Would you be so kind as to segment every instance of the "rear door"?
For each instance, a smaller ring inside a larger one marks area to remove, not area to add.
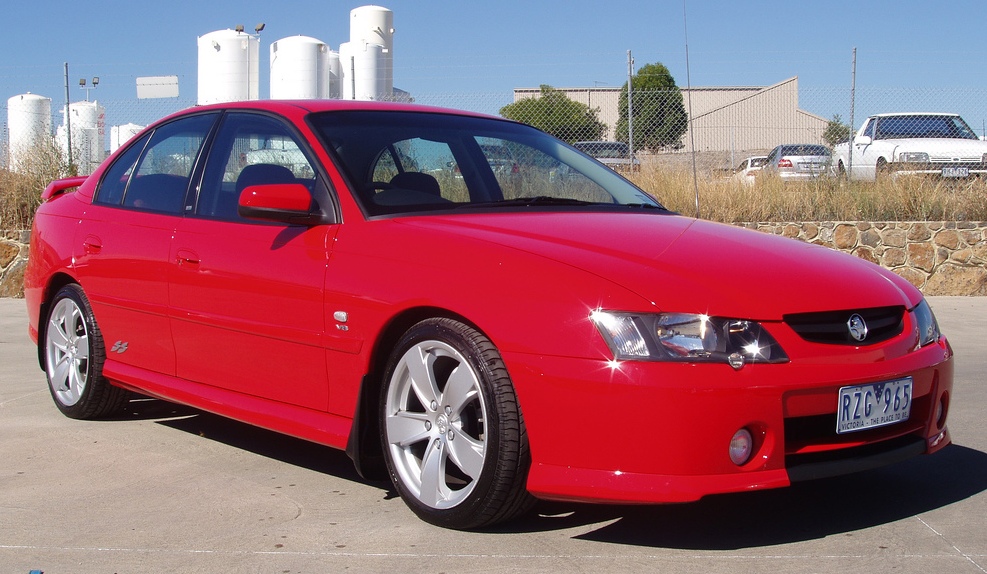
[[[337,228],[332,225],[305,226],[243,220],[237,213],[237,197],[245,186],[278,183],[303,183],[310,191],[316,204],[329,194],[300,138],[282,119],[260,113],[232,112],[225,115],[213,141],[193,211],[176,230],[170,261],[171,269],[170,300],[174,314],[173,327],[178,360],[177,371],[181,378],[254,396],[320,410],[327,409],[328,391],[325,353],[323,343],[325,324],[323,297],[330,242]]]
[[[87,215],[80,224],[76,260],[81,283],[92,303],[111,360],[166,374],[175,374],[175,358],[169,318],[167,279],[172,238],[186,211],[189,184],[203,144],[218,116],[214,113],[183,118],[163,125],[130,145],[105,172]]]

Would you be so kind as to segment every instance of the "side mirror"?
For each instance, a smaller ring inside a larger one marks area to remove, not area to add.
[[[318,210],[313,208],[313,202],[310,192],[304,185],[297,183],[281,183],[249,186],[243,189],[238,200],[238,212],[241,217],[252,219],[302,225],[316,225],[324,222],[324,215]]]
[[[870,145],[872,142],[872,138],[869,136],[857,136],[854,140],[854,144],[862,146],[866,145]]]

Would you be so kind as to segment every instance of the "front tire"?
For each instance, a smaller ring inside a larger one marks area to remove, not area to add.
[[[412,510],[425,521],[448,528],[469,529],[485,527],[514,518],[528,510],[535,500],[524,490],[530,461],[525,428],[512,384],[502,359],[491,341],[472,327],[455,320],[435,318],[422,321],[413,327],[401,338],[390,359],[382,386],[380,411],[382,445],[389,474],[397,491]]]
[[[78,285],[70,284],[58,291],[51,303],[46,323],[44,337],[45,369],[51,394],[58,409],[66,416],[77,419],[93,419],[107,416],[119,410],[127,399],[127,391],[111,385],[102,375],[102,369],[105,358],[105,347],[90,304],[84,292]]]

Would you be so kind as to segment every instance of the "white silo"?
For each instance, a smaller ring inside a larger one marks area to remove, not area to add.
[[[367,101],[380,100],[389,100],[392,90],[387,87],[385,80],[387,61],[383,46],[377,44],[359,43],[351,43],[351,51],[355,73],[354,92],[354,99]]]
[[[340,75],[339,74],[340,85],[340,97],[345,100],[350,100],[354,99],[355,87],[355,71],[353,68],[353,57],[351,48],[352,44],[349,42],[344,42],[339,45]]]
[[[8,147],[8,166],[11,171],[19,171],[25,166],[25,162],[36,147],[51,142],[51,99],[43,96],[28,93],[8,98],[8,128],[9,132]]]
[[[114,152],[141,131],[145,127],[132,123],[129,123],[117,126],[112,126],[110,130],[110,153]]]
[[[327,44],[317,39],[305,36],[295,36],[273,42],[270,47],[270,99],[324,99],[330,97],[330,51]]]
[[[394,34],[393,19],[393,12],[386,8],[374,5],[369,5],[352,9],[350,15],[350,43],[357,47],[363,44],[380,47],[376,71],[381,77],[373,81],[380,84],[380,90],[373,99],[388,99],[393,88],[393,38]],[[359,71],[357,75],[357,82],[362,82]]]
[[[249,34],[232,30],[219,30],[198,37],[198,104],[203,105],[213,103],[253,100],[259,99],[259,38]]]
[[[387,64],[384,55],[382,46],[360,42],[347,42],[340,45],[339,52],[340,65],[341,95],[342,99],[371,101],[376,100],[389,100],[392,89],[388,89],[385,83],[383,72]]]
[[[63,123],[57,130],[57,138],[64,152],[68,152],[68,139],[65,131],[67,116],[70,114],[72,154],[72,163],[77,166],[78,173],[82,175],[92,173],[105,157],[105,108],[96,102],[83,101],[70,104],[67,113],[65,108],[62,109]]]
[[[340,99],[342,96],[342,71],[340,54],[334,51],[330,51],[329,56],[329,93],[328,97],[331,99]]]

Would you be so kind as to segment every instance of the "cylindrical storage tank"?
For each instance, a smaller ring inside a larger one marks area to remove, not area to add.
[[[214,103],[254,100],[259,99],[259,37],[231,30],[220,30],[198,37],[198,104],[202,105]]]
[[[351,10],[350,35],[350,42],[363,42],[380,45],[389,51],[392,49],[394,31],[393,26],[393,11],[380,6],[368,5]]]
[[[8,105],[8,168],[12,171],[20,171],[30,160],[31,155],[37,147],[51,141],[51,99],[43,96],[28,93],[8,98]]]
[[[341,99],[348,100],[354,99],[355,89],[355,74],[352,47],[354,45],[349,42],[345,42],[339,45],[339,73],[340,95]]]
[[[342,71],[340,54],[337,52],[330,51],[329,56],[329,93],[328,97],[331,99],[340,99],[342,96]]]
[[[72,161],[77,167],[78,173],[83,175],[92,173],[105,157],[105,108],[96,102],[83,101],[71,103],[68,107],[68,112],[63,106],[63,124],[59,130],[59,139],[63,150],[67,153],[68,143],[65,130],[67,115],[71,116],[71,129]]]
[[[393,12],[386,8],[374,5],[367,5],[351,10],[350,19],[350,42],[358,47],[362,42],[371,45],[381,46],[382,57],[377,72],[381,78],[374,78],[374,82],[380,82],[381,88],[377,95],[374,99],[388,99],[393,88],[393,38],[394,34],[393,19]],[[358,72],[357,82],[362,81]]]
[[[351,41],[353,64],[352,68],[355,72],[354,93],[354,99],[367,101],[390,100],[391,91],[386,88],[383,76],[383,69],[386,65],[386,60],[382,46],[375,44],[355,44]]]
[[[324,99],[330,97],[330,51],[327,44],[314,38],[303,36],[295,36],[276,41],[270,45],[270,99]]]
[[[144,126],[138,125],[133,123],[130,123],[118,126],[112,126],[110,132],[110,153],[114,152],[127,142],[142,130]]]

